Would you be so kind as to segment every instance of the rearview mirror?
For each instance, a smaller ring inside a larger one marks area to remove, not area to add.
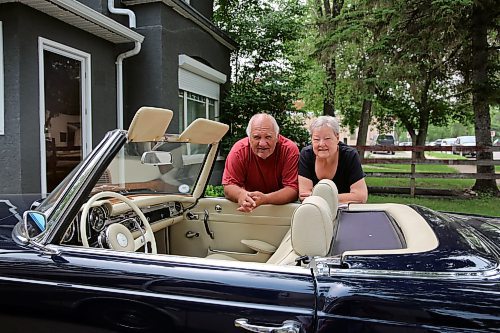
[[[26,235],[27,239],[38,236],[46,230],[47,222],[46,216],[42,213],[37,211],[29,210],[24,213],[23,217]]]
[[[170,152],[162,151],[150,151],[142,153],[141,162],[142,164],[158,166],[159,165],[169,165],[173,163],[173,160],[172,155]]]

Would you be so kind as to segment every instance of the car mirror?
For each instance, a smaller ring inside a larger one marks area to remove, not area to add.
[[[28,239],[30,239],[39,235],[45,231],[47,224],[47,220],[46,216],[42,213],[37,211],[29,210],[25,212],[23,217],[25,230],[25,234]]]
[[[158,166],[159,165],[171,165],[173,162],[172,154],[170,152],[160,151],[149,151],[143,153],[141,158],[141,162],[142,164]]]

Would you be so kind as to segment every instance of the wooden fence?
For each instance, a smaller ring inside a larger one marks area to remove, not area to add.
[[[434,195],[447,196],[460,194],[451,190],[435,189],[417,189],[415,180],[418,178],[459,179],[500,179],[500,173],[490,174],[485,174],[476,172],[472,173],[420,173],[416,172],[416,165],[423,164],[436,164],[452,166],[457,165],[471,165],[476,166],[489,165],[500,165],[500,159],[494,160],[476,160],[476,158],[468,158],[467,160],[455,159],[418,158],[419,155],[433,151],[455,153],[459,154],[476,152],[500,152],[500,147],[466,147],[446,146],[442,147],[420,146],[356,146],[361,156],[365,155],[360,152],[389,152],[389,154],[402,151],[411,152],[411,157],[405,158],[401,158],[396,155],[385,158],[378,157],[379,155],[367,157],[362,157],[362,164],[403,164],[410,165],[410,172],[365,172],[368,177],[387,178],[405,178],[409,179],[409,188],[393,187],[370,187],[370,193],[379,193],[410,194],[413,198],[416,195]]]

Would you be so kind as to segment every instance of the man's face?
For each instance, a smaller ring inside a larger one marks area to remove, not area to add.
[[[253,153],[259,157],[265,159],[272,155],[275,149],[278,139],[272,123],[268,118],[261,118],[253,121],[251,125],[250,135],[249,139],[251,148]]]

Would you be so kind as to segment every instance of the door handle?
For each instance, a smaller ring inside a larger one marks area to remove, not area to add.
[[[241,319],[236,319],[234,323],[235,327],[240,327],[246,330],[251,332],[268,333],[300,333],[300,325],[298,322],[291,320],[287,320],[282,323],[282,326],[276,327],[270,327],[266,326],[254,325],[248,323],[248,319],[240,318]]]

